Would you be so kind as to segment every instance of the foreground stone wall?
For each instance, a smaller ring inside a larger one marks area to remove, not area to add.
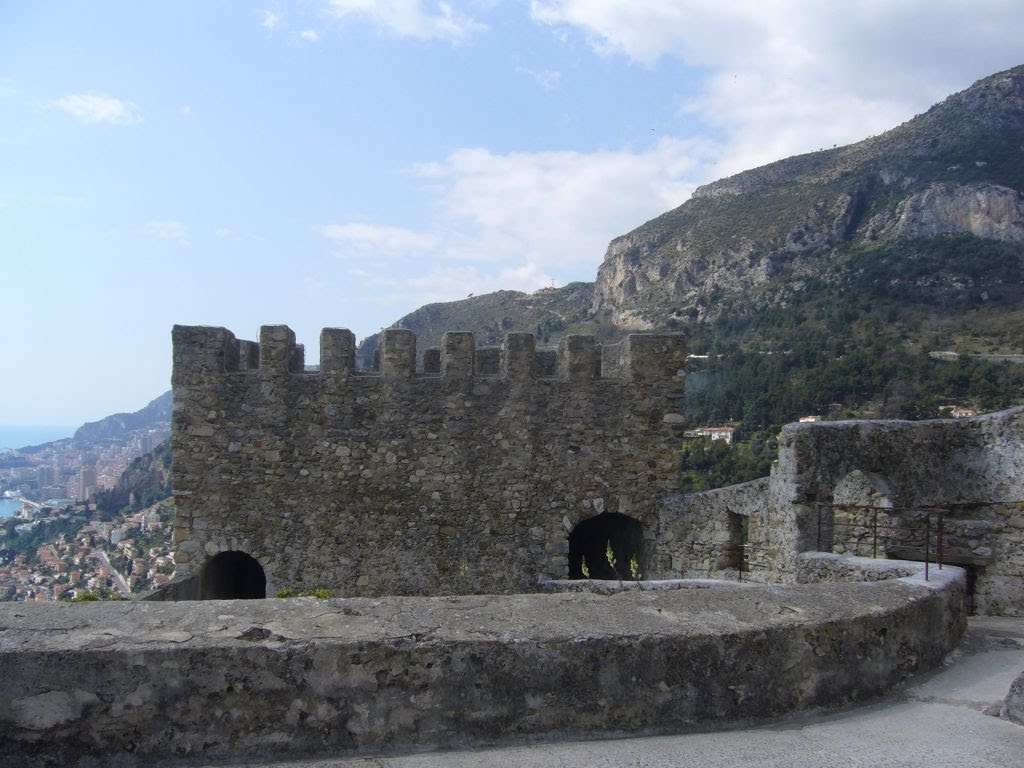
[[[962,576],[959,569],[947,569],[927,583],[920,577],[796,586],[724,584],[704,588],[587,594],[213,601],[184,603],[0,604],[0,764],[22,766],[151,765],[160,760],[269,758],[490,744],[524,737],[666,732],[771,718],[796,710],[860,701],[883,693],[901,679],[939,664],[964,631]]]
[[[580,521],[604,512],[635,517],[648,532],[656,526],[660,499],[677,488],[685,346],[680,334],[627,336],[619,345],[601,347],[590,337],[568,337],[557,352],[539,353],[530,334],[509,334],[501,350],[476,350],[471,333],[447,333],[442,349],[424,353],[424,373],[415,371],[416,339],[409,330],[384,331],[378,372],[366,374],[354,371],[354,336],[342,328],[323,331],[319,370],[306,372],[303,349],[287,326],[264,326],[258,343],[238,340],[224,328],[174,327],[173,483],[177,513],[174,530],[178,574],[200,573],[219,552],[242,551],[256,559],[266,575],[266,591],[326,587],[345,595],[422,594],[529,591],[543,578],[565,578],[568,568],[568,532]],[[656,540],[649,536],[640,569],[659,557]]]

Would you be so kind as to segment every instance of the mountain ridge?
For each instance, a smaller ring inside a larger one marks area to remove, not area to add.
[[[152,426],[169,424],[172,405],[172,392],[168,390],[137,411],[112,414],[94,422],[87,422],[77,429],[72,438],[73,444],[93,444],[120,437],[134,430],[144,429]]]
[[[1022,373],[966,355],[1024,353],[1024,98],[1024,65],[983,79],[893,129],[851,145],[787,158],[703,185],[687,201],[610,242],[593,283],[578,283],[501,302],[485,296],[423,307],[394,323],[417,333],[421,347],[439,345],[441,330],[474,330],[479,344],[496,343],[495,329],[536,331],[539,344],[552,345],[565,333],[591,333],[606,342],[632,331],[683,331],[691,352],[711,356],[691,359],[687,390],[688,419],[740,422],[750,429],[769,429],[808,413],[911,418],[939,415],[942,403],[966,401],[988,409],[1024,401]],[[516,312],[539,297],[559,302],[558,313],[573,322],[546,326]],[[965,354],[955,371],[926,353],[941,349]],[[370,367],[372,353],[360,356],[365,369]]]
[[[675,313],[679,320],[696,308],[699,319],[715,312],[707,297],[715,287],[734,293],[767,283],[788,268],[798,273],[816,270],[816,261],[850,245],[889,242],[900,238],[960,234],[1024,243],[1024,202],[1019,191],[1024,187],[1024,67],[1017,67],[982,80],[896,128],[852,145],[791,157],[699,187],[688,201],[612,241],[598,270],[591,312],[605,315],[622,328],[649,330],[665,324]],[[966,215],[962,206],[974,203]]]

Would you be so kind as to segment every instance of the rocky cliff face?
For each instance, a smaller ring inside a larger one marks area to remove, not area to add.
[[[166,440],[151,451],[134,459],[122,474],[114,488],[100,493],[96,499],[98,507],[106,512],[111,513],[127,510],[134,511],[171,496],[171,465],[172,457],[170,441]]]
[[[965,184],[937,183],[920,192],[909,195],[892,208],[872,217],[865,229],[864,237],[873,240],[892,240],[898,238],[932,237],[947,234],[967,234],[983,238],[1014,242],[1024,242],[1024,197],[1015,190],[992,184]]]
[[[854,248],[949,236],[967,236],[1021,244],[1024,238],[1024,66],[988,78],[886,134],[847,147],[791,158],[701,187],[688,202],[611,243],[598,273],[591,311],[626,329],[652,329],[676,322],[713,319],[728,305],[722,298],[743,296],[745,302],[777,302],[758,288],[824,275],[840,256]]]

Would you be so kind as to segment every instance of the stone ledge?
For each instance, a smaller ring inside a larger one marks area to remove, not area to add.
[[[500,743],[523,738],[674,732],[769,719],[800,709],[834,706],[878,696],[909,675],[938,665],[963,632],[962,577],[949,568],[942,579],[925,583],[916,577],[876,582],[780,586],[720,585],[712,589],[675,589],[614,593],[359,599],[0,605],[0,762],[23,766],[104,764],[149,765],[159,761],[366,753]]]

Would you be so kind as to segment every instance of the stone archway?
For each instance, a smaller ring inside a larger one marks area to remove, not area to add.
[[[579,522],[569,535],[569,579],[586,578],[616,580],[640,580],[646,569],[643,550],[642,525],[637,519],[618,513],[604,513]]]
[[[255,558],[241,551],[225,551],[216,555],[205,564],[199,574],[199,599],[262,599],[266,597],[266,578],[263,568]]]

